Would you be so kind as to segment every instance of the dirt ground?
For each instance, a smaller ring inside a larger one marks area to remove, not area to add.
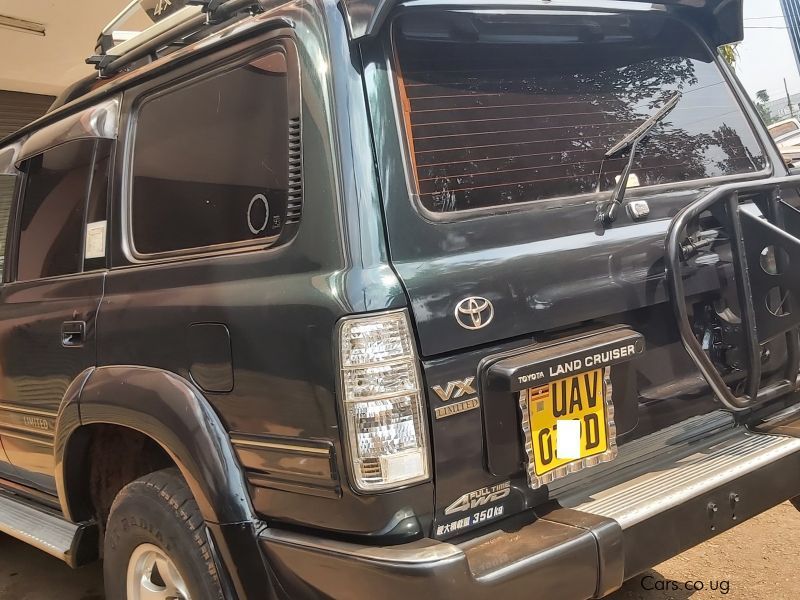
[[[73,570],[61,561],[7,536],[0,533],[0,599],[5,600],[103,600],[102,567],[99,563]]]
[[[800,574],[795,563],[800,545],[800,514],[790,504],[784,504],[671,560],[632,580],[606,600],[702,600],[721,598],[739,600],[795,600],[800,597]],[[0,533],[0,600],[103,600],[101,565],[93,565],[73,571],[60,562]],[[693,587],[704,589],[686,589],[687,582]]]
[[[795,563],[800,547],[800,514],[792,505],[785,503],[674,558],[657,566],[652,570],[626,583],[621,590],[610,596],[605,600],[702,600],[722,598],[740,600],[795,600],[800,598],[800,573]],[[674,587],[668,582],[674,582],[679,589],[666,591],[643,589],[656,587],[656,582],[666,582],[666,587]],[[688,581],[691,588],[703,586],[699,591],[685,589]]]

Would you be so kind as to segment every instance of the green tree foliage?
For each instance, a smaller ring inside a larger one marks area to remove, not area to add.
[[[776,120],[768,106],[767,106],[770,101],[770,96],[766,90],[759,90],[756,94],[756,108],[761,118],[767,126],[771,125]]]
[[[736,63],[738,56],[737,44],[729,44],[727,45],[721,46],[719,50],[720,54],[732,69],[735,69]]]

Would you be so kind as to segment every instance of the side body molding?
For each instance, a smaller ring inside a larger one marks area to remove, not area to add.
[[[72,486],[81,468],[81,444],[86,444],[79,427],[94,424],[111,424],[130,428],[149,436],[166,451],[178,466],[192,491],[206,522],[221,525],[254,521],[256,517],[248,495],[245,478],[236,458],[227,433],[217,415],[199,390],[188,381],[173,373],[159,369],[136,366],[105,366],[84,370],[69,389],[60,407],[55,436],[56,484],[65,517],[74,521],[82,494]]]

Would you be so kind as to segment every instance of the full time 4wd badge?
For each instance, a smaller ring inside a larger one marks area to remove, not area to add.
[[[462,495],[444,510],[445,515],[455,517],[451,521],[438,525],[436,529],[436,536],[439,537],[457,534],[464,530],[501,518],[505,512],[505,506],[502,502],[510,495],[511,489],[510,481],[500,483],[479,489]]]

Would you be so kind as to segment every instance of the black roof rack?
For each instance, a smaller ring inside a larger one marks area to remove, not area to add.
[[[102,76],[111,75],[128,65],[175,43],[207,26],[220,23],[245,10],[260,12],[266,0],[172,0],[167,3],[171,10],[145,10],[151,18],[160,13],[163,17],[142,32],[119,32],[116,28],[135,13],[145,9],[145,4],[161,6],[161,0],[134,0],[102,30],[97,42],[96,53],[85,61],[96,66]],[[469,8],[473,7],[520,10],[529,7],[569,9],[599,8],[609,10],[632,3],[648,3],[681,16],[701,28],[713,44],[719,45],[740,41],[743,37],[743,0],[662,0],[655,2],[648,0],[614,0],[602,2],[569,2],[557,0],[496,0],[442,0],[441,6],[451,8]],[[340,0],[352,41],[373,36],[380,30],[388,14],[405,0]],[[425,4],[432,7],[439,3],[434,0]]]
[[[183,39],[207,26],[219,24],[243,12],[253,13],[262,11],[260,0],[187,0],[183,2],[173,1],[170,5],[176,8],[142,32],[120,32],[116,29],[134,14],[143,11],[144,7],[141,0],[132,0],[101,32],[97,40],[96,54],[86,59],[87,64],[93,64],[103,78],[112,75],[121,69],[166,47],[178,43]]]

